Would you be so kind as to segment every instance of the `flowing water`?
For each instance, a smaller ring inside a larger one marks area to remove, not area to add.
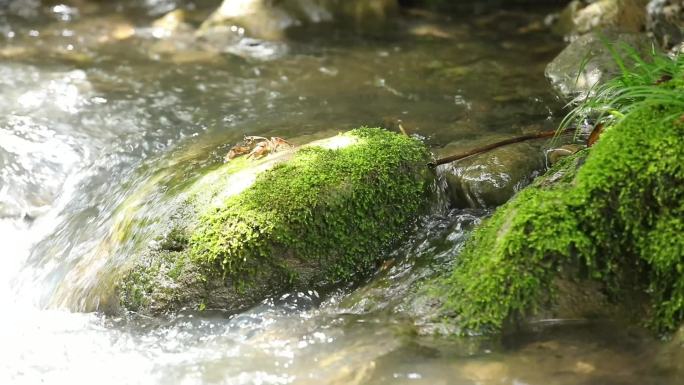
[[[677,374],[654,360],[658,344],[636,330],[591,323],[540,325],[526,332],[496,339],[431,337],[442,326],[421,323],[421,302],[413,295],[421,280],[449,268],[469,231],[487,212],[468,210],[443,210],[420,220],[413,232],[390,254],[390,262],[358,288],[343,288],[328,297],[314,292],[289,294],[266,301],[246,313],[188,312],[164,319],[103,315],[82,293],[98,286],[98,272],[125,254],[126,247],[114,245],[114,228],[124,202],[135,201],[141,225],[158,213],[165,190],[204,167],[220,162],[228,149],[245,135],[282,136],[297,143],[363,125],[402,128],[422,138],[437,152],[453,143],[462,144],[555,127],[562,111],[543,77],[543,67],[562,47],[557,39],[536,28],[544,14],[492,10],[479,15],[404,14],[392,28],[359,33],[353,28],[319,26],[299,31],[287,44],[252,41],[196,43],[188,31],[161,36],[150,25],[154,18],[174,8],[175,1],[103,3],[75,1],[70,6],[18,0],[0,3],[0,310],[0,384],[200,384],[551,384],[677,384]],[[208,11],[201,5],[190,7],[199,20]],[[143,228],[132,230],[140,243],[147,240]]]

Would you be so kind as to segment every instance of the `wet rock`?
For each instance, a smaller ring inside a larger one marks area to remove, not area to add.
[[[579,37],[571,43],[546,67],[545,74],[558,93],[567,100],[575,98],[582,99],[598,84],[616,74],[618,67],[605,44],[611,44],[618,46],[625,44],[641,51],[648,51],[652,45],[650,39],[642,34],[614,33],[601,34],[593,32]]]
[[[457,335],[460,329],[457,321],[453,318],[445,318],[441,312],[441,302],[423,290],[423,283],[448,268],[453,258],[459,251],[469,231],[482,217],[484,210],[473,210],[449,209],[442,206],[432,208],[430,213],[440,213],[421,218],[417,225],[418,231],[413,231],[406,241],[402,241],[390,254],[391,258],[382,265],[374,275],[372,280],[340,299],[337,306],[337,313],[364,314],[403,314],[412,323],[411,332],[423,335]]]
[[[625,308],[611,302],[600,283],[586,279],[577,279],[566,273],[564,277],[557,277],[552,283],[554,295],[544,300],[536,313],[525,316],[513,323],[508,325],[513,331],[517,329],[531,326],[546,325],[554,323],[586,321],[592,319],[616,319],[629,317]]]
[[[673,47],[672,48],[668,53],[669,56],[673,58],[683,53],[684,51],[684,41],[679,44]]]
[[[590,363],[583,361],[577,361],[573,369],[574,372],[580,374],[590,374],[596,371],[596,366],[591,363]]]
[[[670,48],[684,40],[684,1],[680,0],[652,0],[648,3],[647,10],[647,25],[649,33],[651,33],[662,47]]]
[[[574,0],[562,11],[554,27],[555,32],[563,35],[572,37],[594,31],[608,29],[614,31],[636,33],[643,31],[646,23],[646,5],[649,0],[608,0],[588,1]]]
[[[225,0],[217,10],[204,22],[200,28],[199,33],[204,34],[216,27],[231,27],[230,31],[237,34],[242,35],[246,34],[252,37],[270,40],[280,40],[284,38],[284,31],[288,28],[296,24],[297,20],[284,9],[264,0]]]
[[[119,24],[112,28],[111,32],[108,37],[103,38],[103,41],[109,41],[109,37],[110,38],[116,41],[125,40],[135,35],[135,29],[132,25],[128,24]]]
[[[643,30],[645,23],[645,12],[646,0],[599,0],[592,3],[578,11],[573,19],[576,33],[586,33],[594,30],[608,28],[619,31],[628,32],[639,32]]]
[[[495,149],[491,151],[438,167],[439,176],[444,179],[448,187],[448,193],[454,206],[463,208],[467,207],[480,208],[495,207],[504,203],[520,190],[531,182],[534,177],[544,169],[544,160],[541,151],[538,146],[528,143],[518,143]]]
[[[224,0],[220,7],[210,15],[200,28],[199,33],[203,35],[217,27],[228,27],[231,32],[256,38],[268,40],[280,40],[284,38],[286,30],[292,27],[312,23],[332,21],[337,18],[344,19],[350,19],[355,22],[365,24],[383,20],[398,10],[398,4],[396,0],[357,0],[337,1],[315,0],[287,0],[279,2],[274,2],[266,0]]]

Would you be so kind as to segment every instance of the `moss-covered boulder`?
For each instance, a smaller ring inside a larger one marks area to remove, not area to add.
[[[267,297],[291,290],[325,289],[340,282],[349,282],[373,268],[382,257],[383,249],[399,238],[406,227],[426,206],[434,177],[426,164],[430,159],[429,150],[417,140],[378,129],[362,128],[288,152],[275,153],[257,161],[238,157],[186,187],[184,203],[173,213],[169,213],[170,229],[157,243],[140,254],[119,281],[119,298],[123,308],[145,313],[158,313],[186,308],[195,309],[211,308],[237,310],[250,306]]]
[[[473,330],[500,330],[505,323],[519,315],[529,315],[542,308],[548,309],[559,302],[558,281],[589,282],[600,286],[592,292],[605,294],[612,303],[627,304],[633,313],[659,331],[674,330],[684,318],[684,181],[684,120],[682,107],[665,99],[661,102],[643,103],[605,133],[596,146],[565,159],[502,207],[476,230],[465,247],[452,273],[431,285],[436,294],[444,300],[443,311],[450,316],[458,317],[463,328]],[[591,310],[579,316],[591,317]]]

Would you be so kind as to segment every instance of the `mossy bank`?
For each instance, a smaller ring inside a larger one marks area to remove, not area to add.
[[[560,282],[574,282],[576,289],[595,284],[594,294],[629,311],[637,322],[644,322],[657,331],[673,331],[684,319],[684,176],[684,91],[682,78],[684,63],[680,58],[664,73],[657,72],[637,79],[634,73],[625,73],[621,79],[603,90],[612,92],[611,97],[600,102],[616,119],[605,119],[608,128],[594,146],[560,163],[498,210],[476,230],[466,245],[452,273],[430,284],[431,292],[443,300],[443,314],[457,318],[465,331],[499,331],[510,321],[552,308],[563,296]],[[610,314],[613,309],[600,309],[582,304],[574,316],[584,318]]]
[[[134,264],[119,282],[119,297],[123,308],[146,313],[159,313],[184,308],[238,310],[252,305],[268,296],[291,290],[308,290],[326,288],[341,282],[349,282],[369,271],[381,260],[383,250],[402,235],[410,222],[425,209],[434,180],[431,172],[426,166],[431,153],[417,140],[378,129],[360,128],[327,140],[316,142],[289,153],[276,153],[257,161],[239,158],[226,164],[189,186],[186,202],[174,213],[170,213],[171,229],[155,246],[137,256]]]

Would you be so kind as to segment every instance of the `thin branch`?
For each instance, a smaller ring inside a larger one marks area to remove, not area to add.
[[[428,166],[433,168],[442,164],[448,163],[482,153],[507,145],[521,142],[529,140],[539,139],[552,137],[557,134],[557,130],[550,130],[537,133],[524,135],[508,139],[477,148],[461,153],[439,158],[433,162],[428,163]],[[572,130],[567,129],[563,132],[568,132]]]

